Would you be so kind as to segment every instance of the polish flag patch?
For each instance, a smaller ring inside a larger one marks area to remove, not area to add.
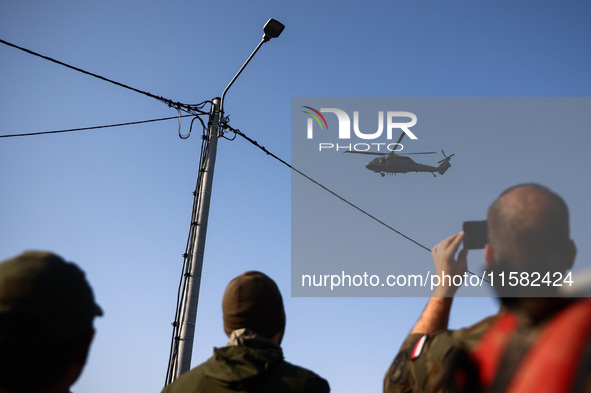
[[[423,350],[425,344],[428,338],[428,335],[423,335],[416,343],[411,353],[410,359],[413,360],[419,357],[421,354]]]

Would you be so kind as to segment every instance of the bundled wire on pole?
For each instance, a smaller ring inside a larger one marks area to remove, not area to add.
[[[167,369],[165,385],[171,383],[173,379],[173,371],[177,365],[178,361],[178,351],[180,340],[180,333],[181,323],[183,316],[182,304],[184,303],[185,289],[187,286],[190,275],[192,258],[191,251],[192,244],[194,243],[197,231],[197,217],[201,200],[199,197],[201,190],[202,180],[209,149],[209,140],[205,132],[206,127],[204,125],[203,129],[202,140],[200,152],[198,176],[193,197],[193,204],[188,237],[185,252],[183,256],[182,272],[177,293],[175,312],[169,357]]]

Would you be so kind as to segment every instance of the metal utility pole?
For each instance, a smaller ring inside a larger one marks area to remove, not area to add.
[[[224,116],[223,106],[226,93],[262,45],[271,39],[279,36],[284,28],[283,24],[271,18],[264,26],[264,34],[261,41],[225,89],[221,97],[214,98],[212,104],[210,113],[207,133],[204,137],[204,147],[201,153],[200,168],[195,195],[191,224],[191,230],[189,235],[190,253],[185,255],[185,265],[183,273],[183,286],[177,306],[177,313],[173,327],[173,336],[166,380],[166,384],[168,384],[190,369],[196,320],[207,227],[218,138],[222,130],[222,124]]]

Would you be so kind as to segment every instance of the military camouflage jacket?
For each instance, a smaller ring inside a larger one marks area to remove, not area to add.
[[[384,384],[384,392],[391,393],[404,393],[411,392],[416,393],[433,392],[436,384],[445,370],[446,358],[456,349],[463,349],[470,351],[474,348],[487,328],[491,325],[498,316],[497,314],[487,318],[472,326],[464,329],[442,331],[431,335],[411,334],[405,339],[396,357],[385,375]]]

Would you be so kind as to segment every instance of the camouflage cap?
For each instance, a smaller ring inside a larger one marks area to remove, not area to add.
[[[242,328],[248,328],[269,338],[276,334],[284,331],[286,320],[282,296],[276,283],[269,276],[257,271],[249,271],[238,276],[229,283],[225,291],[222,303],[224,325],[224,329],[228,337],[235,330]]]
[[[55,343],[77,335],[90,327],[94,317],[103,315],[103,311],[95,302],[92,290],[85,278],[85,273],[74,264],[65,261],[59,256],[49,252],[27,251],[18,256],[0,263],[0,317],[17,319],[23,323],[34,323],[39,325],[38,330],[46,339]],[[0,337],[3,341],[10,337]]]

